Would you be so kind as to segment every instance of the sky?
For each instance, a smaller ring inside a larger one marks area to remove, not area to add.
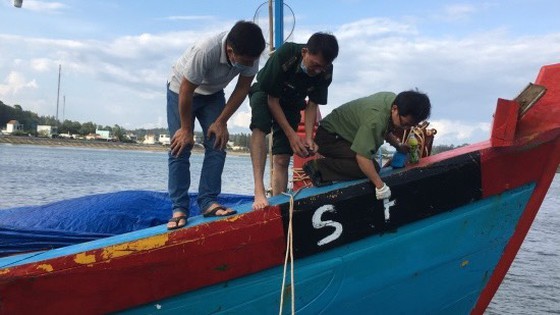
[[[417,89],[428,94],[432,104],[430,127],[437,130],[434,144],[456,145],[479,142],[488,139],[497,98],[512,99],[530,82],[534,82],[541,66],[560,62],[560,0],[422,1],[396,0],[387,1],[367,0],[285,1],[284,33],[287,41],[303,43],[316,31],[331,32],[339,40],[340,52],[334,63],[333,81],[329,89],[328,104],[320,107],[323,116],[348,101],[382,91],[398,92],[411,89]],[[56,116],[58,95],[58,118],[84,123],[89,121],[105,126],[118,125],[127,129],[152,128],[166,128],[166,83],[172,64],[196,41],[229,29],[237,20],[251,20],[260,25],[268,42],[268,3],[262,0],[206,0],[202,1],[168,0],[63,0],[55,1],[23,0],[23,8],[15,8],[10,0],[0,0],[0,101],[12,106],[17,104],[40,115]],[[227,124],[231,133],[249,133],[250,108],[247,99]],[[226,98],[233,89],[234,80],[226,89]],[[60,94],[58,90],[59,64],[61,68]],[[263,54],[261,65],[265,63],[267,55]]]

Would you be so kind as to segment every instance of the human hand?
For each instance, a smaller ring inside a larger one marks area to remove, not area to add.
[[[391,191],[389,187],[384,183],[383,182],[383,186],[381,188],[377,188],[376,186],[376,197],[378,200],[389,199],[391,196]]]
[[[410,146],[408,144],[404,143],[401,143],[396,147],[397,151],[398,151],[402,153],[409,153],[410,151]]]
[[[308,156],[314,156],[316,152],[317,153],[319,148],[317,144],[312,140],[307,140],[306,143],[305,147],[308,152]]]
[[[296,132],[292,132],[288,138],[290,143],[291,148],[294,153],[303,158],[305,158],[309,156],[308,145],[302,138],[298,136]]]
[[[194,137],[193,133],[185,129],[180,129],[175,132],[172,138],[170,144],[171,155],[175,157],[179,156],[186,147],[194,145]]]
[[[229,134],[226,123],[221,123],[215,122],[210,125],[210,126],[207,133],[207,138],[211,138],[213,134],[215,137],[214,148],[217,148],[221,150],[225,149],[227,145],[227,143],[229,139]]]

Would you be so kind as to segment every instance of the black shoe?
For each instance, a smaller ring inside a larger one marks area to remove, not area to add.
[[[310,160],[303,165],[303,169],[306,174],[311,180],[314,186],[319,187],[325,186],[333,183],[329,181],[323,181],[320,171],[317,168],[316,161],[314,160]]]

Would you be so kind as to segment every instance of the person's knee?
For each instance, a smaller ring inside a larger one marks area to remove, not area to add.
[[[251,129],[252,133],[251,136],[254,137],[264,137],[267,133],[262,129],[258,127],[255,127]]]
[[[273,159],[274,167],[278,167],[283,169],[287,169],[289,165],[290,159],[290,155],[274,155]]]

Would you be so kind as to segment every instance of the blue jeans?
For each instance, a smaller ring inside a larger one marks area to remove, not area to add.
[[[216,202],[218,196],[221,192],[221,177],[224,166],[226,154],[225,150],[215,149],[214,147],[215,137],[208,138],[206,135],[209,127],[216,120],[223,110],[225,106],[225,98],[223,90],[211,95],[194,95],[192,105],[192,125],[194,130],[194,119],[197,118],[203,130],[205,152],[201,172],[197,202],[201,211],[205,211],[212,203]],[[188,192],[190,185],[190,160],[192,146],[184,149],[180,156],[174,157],[169,152],[168,163],[169,176],[168,181],[168,190],[172,203],[173,211],[182,211],[189,215],[189,210],[190,200]],[[167,116],[169,132],[171,139],[180,126],[180,120],[178,104],[178,94],[170,90],[167,84]]]

